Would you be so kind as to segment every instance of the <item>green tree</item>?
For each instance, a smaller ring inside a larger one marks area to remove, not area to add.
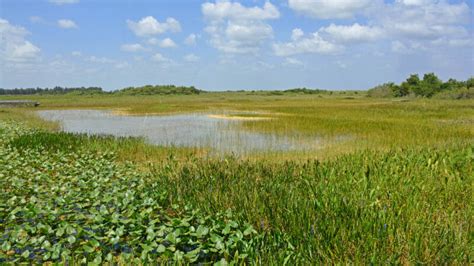
[[[409,93],[413,93],[416,95],[421,95],[421,82],[419,77],[418,74],[411,74],[409,78],[404,82],[400,85],[401,89],[401,91],[407,94]]]
[[[446,82],[442,84],[441,89],[442,91],[451,90],[456,90],[461,88],[465,86],[465,83],[451,78]]]
[[[442,85],[443,84],[441,80],[433,73],[428,73],[426,74],[425,74],[421,83],[419,96],[420,95],[426,97],[431,97],[435,94],[441,91]]]
[[[466,87],[469,88],[474,88],[474,77],[470,77],[466,82]]]
[[[395,97],[403,97],[408,95],[409,93],[409,86],[407,86],[406,82],[404,86],[403,82],[400,86],[393,83],[391,83],[391,87],[390,85],[392,91],[392,95]]]

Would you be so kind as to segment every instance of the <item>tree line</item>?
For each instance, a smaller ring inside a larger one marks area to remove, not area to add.
[[[103,94],[111,94],[134,95],[150,95],[173,94],[199,94],[205,91],[197,89],[193,86],[188,87],[171,85],[146,85],[139,87],[128,87],[120,90],[110,91],[111,92],[105,91],[100,87],[63,87],[57,86],[53,88],[24,88],[6,89],[0,88],[0,95],[54,95],[73,94],[80,95]]]
[[[188,87],[186,86],[164,85],[147,85],[139,87],[129,87],[113,92],[118,94],[133,95],[165,95],[178,94],[182,95],[182,94],[186,95],[197,94],[203,93],[204,91],[198,89],[193,86]]]
[[[24,88],[6,89],[0,88],[0,95],[52,95],[73,93],[83,93],[87,94],[96,93],[104,93],[103,89],[99,87],[63,87],[57,86],[53,88]]]
[[[412,74],[404,81],[400,84],[396,84],[392,82],[376,86],[368,91],[368,96],[373,97],[399,97],[414,96],[430,98],[434,97],[445,98],[474,98],[474,76],[464,81],[459,81],[452,78],[445,82],[444,82],[433,73],[426,73],[421,80],[418,74]]]

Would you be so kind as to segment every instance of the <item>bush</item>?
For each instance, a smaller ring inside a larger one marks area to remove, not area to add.
[[[381,98],[388,98],[396,96],[396,95],[393,94],[397,92],[398,86],[397,86],[393,83],[384,83],[386,84],[379,85],[369,90],[368,91],[368,97]]]
[[[442,92],[435,95],[434,98],[441,99],[474,99],[474,87],[469,88],[463,87],[465,88],[461,88],[453,90],[447,90]]]

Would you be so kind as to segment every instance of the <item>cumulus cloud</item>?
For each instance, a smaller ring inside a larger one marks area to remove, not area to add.
[[[284,65],[301,66],[302,66],[305,64],[299,60],[294,58],[289,57],[285,59],[285,61]]]
[[[92,63],[97,63],[106,64],[115,63],[116,61],[112,59],[106,58],[108,57],[102,57],[90,56],[85,59],[85,60]]]
[[[26,36],[30,34],[24,27],[12,25],[6,20],[0,18],[0,36],[2,37],[2,41],[0,43],[0,60],[4,61],[3,60],[15,62],[25,62],[33,60],[38,58],[41,50],[36,46],[30,42],[26,40]]]
[[[161,47],[162,48],[173,48],[177,46],[175,42],[171,39],[170,38],[166,38],[161,40],[156,38],[151,38],[149,39],[148,39],[147,43],[151,45],[157,45]]]
[[[319,31],[328,35],[333,39],[339,42],[368,42],[377,40],[383,36],[383,29],[376,27],[372,27],[360,25],[356,23],[348,26],[343,25],[339,25],[331,24],[330,26],[321,28]]]
[[[262,8],[256,6],[254,7],[246,7],[237,2],[225,1],[218,1],[215,3],[204,3],[202,6],[202,12],[207,19],[214,20],[258,20],[275,19],[280,17],[280,14],[277,8],[269,2],[266,2]]]
[[[155,53],[157,54],[154,54],[151,58],[153,61],[163,63],[168,63],[172,61],[161,54],[159,53]]]
[[[403,38],[418,39],[433,39],[452,36],[460,37],[467,36],[468,32],[463,25],[468,24],[471,11],[466,3],[452,4],[442,1],[424,1],[406,0],[397,2],[393,5],[389,6],[379,20],[391,35],[396,35]]]
[[[338,19],[351,18],[356,14],[363,11],[375,2],[372,0],[337,0],[339,1],[331,0],[320,0],[316,1],[312,0],[288,0],[288,4],[290,8],[299,13],[312,17],[322,19]]]
[[[200,58],[197,56],[193,54],[186,54],[188,55],[184,56],[184,60],[188,62],[195,62],[199,61]]]
[[[145,50],[145,49],[141,44],[135,43],[133,44],[125,44],[121,46],[121,50],[127,52],[136,52]]]
[[[336,44],[326,40],[321,37],[318,32],[316,32],[307,37],[301,37],[296,40],[290,42],[282,43],[276,43],[272,46],[274,51],[277,56],[290,56],[300,54],[310,53],[327,54],[333,54],[338,52],[342,50],[342,47]]]
[[[167,32],[177,32],[181,31],[181,26],[179,22],[175,19],[171,17],[167,18],[165,22],[160,22],[151,16],[148,16],[143,18],[137,22],[131,20],[127,20],[127,24],[130,30],[132,30],[136,35],[141,37],[161,34]]]
[[[429,4],[433,2],[433,0],[396,0],[397,3],[399,3],[410,6],[419,6]]]
[[[350,0],[332,1],[289,0],[289,6],[297,12],[305,14],[315,18],[349,18],[362,11],[369,8],[377,8],[377,12],[371,12],[365,13],[369,25],[364,25],[357,23],[350,25],[340,25],[332,23],[328,26],[319,28],[315,33],[317,37],[303,38],[304,32],[298,28],[293,30],[291,36],[291,42],[274,44],[275,53],[284,56],[288,53],[299,53],[331,51],[352,45],[383,40],[389,40],[392,44],[392,51],[397,53],[420,50],[438,49],[442,46],[451,47],[468,47],[474,45],[474,35],[469,26],[472,11],[465,2],[453,3],[442,0],[396,0],[395,2],[376,5],[371,4],[379,1]],[[294,48],[294,52],[288,51]]]
[[[66,19],[61,19],[57,21],[57,25],[61,28],[68,29],[73,29],[78,28],[77,24],[72,20]]]
[[[190,34],[184,41],[185,44],[191,46],[196,44],[197,35],[195,34]]]
[[[204,3],[202,6],[202,12],[208,24],[205,30],[210,36],[210,42],[213,47],[225,53],[256,53],[264,41],[273,37],[273,30],[271,26],[264,21],[279,18],[280,14],[277,8],[268,1],[261,7],[246,7],[237,2],[225,1],[218,1],[215,3]]]
[[[292,33],[291,38],[293,41],[297,41],[298,40],[303,36],[304,36],[304,32],[300,29],[298,28],[296,28],[292,30]]]
[[[53,3],[58,5],[71,4],[79,3],[79,0],[49,0],[50,3]]]
[[[177,46],[175,42],[171,39],[170,38],[166,38],[162,40],[157,44],[161,47],[164,48],[173,48]]]

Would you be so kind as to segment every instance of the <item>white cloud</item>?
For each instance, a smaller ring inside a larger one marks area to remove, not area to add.
[[[188,62],[195,62],[199,61],[200,58],[197,56],[193,54],[189,54],[185,56],[184,55],[184,60]]]
[[[161,40],[156,38],[151,38],[149,39],[148,39],[147,43],[151,45],[157,45],[161,47],[162,48],[173,48],[177,46],[175,42],[171,39],[170,38],[166,38]]]
[[[195,45],[196,43],[197,35],[195,34],[190,34],[184,41],[185,44],[188,45]]]
[[[285,61],[284,65],[303,66],[305,64],[299,60],[294,58],[289,57],[285,59]]]
[[[162,40],[157,44],[161,47],[164,48],[172,48],[176,47],[176,46],[175,42],[171,39],[170,38],[166,38]]]
[[[58,5],[71,4],[79,3],[79,0],[49,0],[50,3],[53,3]]]
[[[372,0],[307,0],[288,0],[289,7],[297,12],[311,17],[323,19],[329,19],[333,18],[338,19],[351,18],[356,14],[363,11],[375,2]]]
[[[377,27],[362,26],[357,23],[349,26],[331,24],[330,26],[321,28],[318,32],[326,33],[333,39],[340,42],[368,42],[377,40],[383,36],[383,31],[381,28]]]
[[[266,2],[263,7],[246,7],[237,2],[225,1],[218,1],[215,3],[204,3],[202,6],[202,12],[208,24],[205,30],[210,36],[210,42],[213,47],[225,53],[257,53],[260,48],[265,41],[273,37],[273,28],[264,21],[266,20],[279,18],[280,14],[277,8],[269,2]]]
[[[61,19],[57,21],[57,25],[61,28],[67,29],[71,29],[78,28],[77,24],[73,21],[68,19]]]
[[[387,8],[379,18],[380,22],[390,34],[402,38],[418,40],[425,39],[437,39],[443,37],[453,37],[458,38],[463,37],[467,37],[469,34],[467,30],[463,25],[468,25],[471,13],[469,6],[465,3],[453,4],[443,1],[417,1],[413,0],[409,1],[399,1]]]
[[[2,37],[2,41],[0,43],[0,61],[6,60],[7,61],[21,62],[25,62],[33,60],[38,58],[41,50],[36,46],[30,42],[25,39],[29,32],[24,28],[20,26],[16,26],[11,24],[6,20],[0,18],[0,36]]]
[[[474,36],[469,37],[471,38],[450,38],[442,37],[438,39],[431,41],[431,44],[435,46],[448,46],[452,47],[457,48],[467,47],[474,46]]]
[[[26,41],[22,44],[20,44],[14,47],[11,54],[12,58],[24,58],[31,59],[35,58],[40,51],[40,49],[28,41]]]
[[[433,0],[396,0],[397,3],[401,3],[405,5],[418,6],[429,4],[433,2]]]
[[[310,53],[327,54],[334,54],[342,50],[342,47],[326,40],[321,37],[317,31],[308,37],[301,37],[295,41],[284,43],[276,43],[272,46],[274,51],[277,56],[290,56],[298,54]]]
[[[403,43],[399,41],[393,41],[391,44],[391,50],[396,53],[407,53],[409,50],[409,48]]]
[[[303,36],[304,36],[304,32],[300,29],[298,28],[296,28],[292,30],[292,33],[291,38],[293,41],[297,41],[298,40]]]
[[[159,22],[153,16],[148,16],[143,18],[137,22],[131,20],[127,20],[127,24],[130,30],[131,30],[138,36],[148,36],[160,34],[167,32],[177,32],[181,31],[181,27],[179,21],[173,18],[167,18],[165,22]]]
[[[297,51],[333,51],[331,44],[348,46],[354,44],[384,40],[392,42],[392,51],[398,53],[408,51],[438,49],[442,46],[449,47],[468,47],[474,44],[473,30],[468,27],[473,12],[465,2],[453,3],[443,0],[397,0],[392,3],[384,3],[380,1],[348,0],[331,1],[327,0],[316,1],[304,0],[289,0],[289,6],[298,12],[317,18],[349,18],[357,14],[364,14],[368,21],[369,25],[363,25],[356,23],[349,25],[338,25],[333,23],[328,26],[320,28],[316,33],[320,37],[303,39],[303,31],[297,28],[293,30],[290,43],[273,45],[275,52],[282,54],[291,53],[301,53]],[[289,52],[292,47],[296,48],[295,52]],[[371,7],[373,12],[367,12]]]
[[[79,57],[83,55],[82,54],[80,51],[74,51],[70,54],[73,56]]]
[[[145,48],[140,44],[136,43],[134,44],[125,44],[121,46],[121,50],[127,52],[136,52],[145,50]]]
[[[159,53],[155,53],[157,54],[154,54],[151,58],[153,61],[163,63],[168,63],[172,61],[161,54]]]
[[[114,60],[104,57],[102,57],[90,56],[86,58],[86,61],[94,63],[99,63],[104,64],[115,63],[115,60]]]
[[[228,20],[226,19],[235,20],[260,20],[275,19],[280,17],[280,14],[277,8],[269,2],[266,2],[262,8],[258,7],[246,7],[237,2],[225,1],[218,1],[215,3],[204,3],[202,6],[202,12],[207,19],[212,20]]]
[[[151,45],[158,45],[160,41],[159,39],[155,38],[151,38],[147,40],[147,43]]]

